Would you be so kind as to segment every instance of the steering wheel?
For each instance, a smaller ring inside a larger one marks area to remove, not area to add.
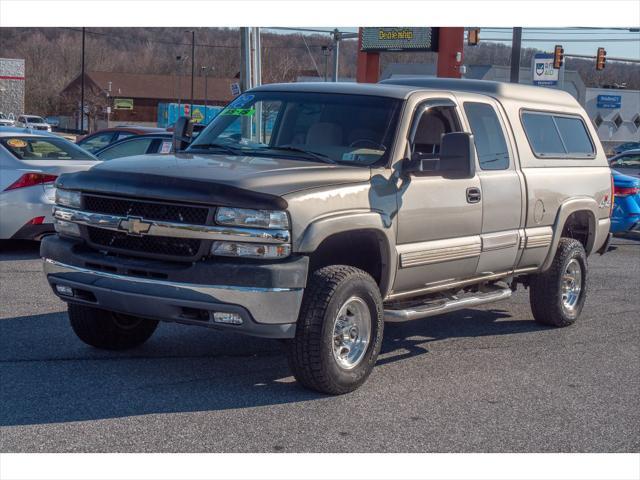
[[[382,144],[369,139],[364,138],[362,139],[357,139],[350,143],[348,147],[355,147],[359,144],[366,144],[373,145],[374,149],[379,149],[385,151],[386,147]]]

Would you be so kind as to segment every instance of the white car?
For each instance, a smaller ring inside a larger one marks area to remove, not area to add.
[[[49,132],[53,131],[51,125],[46,122],[43,117],[32,115],[19,115],[15,123],[15,126],[35,130],[40,130]]]
[[[12,126],[16,123],[15,122],[12,115],[8,116],[6,115],[2,112],[0,112],[0,126]]]
[[[100,162],[96,157],[69,141],[52,134],[10,127],[0,127],[0,239],[24,239],[39,240],[42,236],[54,232],[52,213],[55,193],[54,182],[60,174],[89,169]]]

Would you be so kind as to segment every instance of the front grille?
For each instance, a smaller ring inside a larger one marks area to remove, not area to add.
[[[84,209],[93,212],[121,216],[132,216],[141,217],[147,220],[154,220],[188,224],[205,225],[207,222],[209,209],[205,207],[201,207],[171,204],[160,202],[151,202],[111,197],[95,195],[83,194]]]
[[[201,240],[192,239],[152,236],[131,236],[123,232],[119,232],[93,227],[87,227],[90,242],[98,246],[102,246],[109,249],[120,250],[130,252],[139,252],[144,254],[168,257],[194,257],[198,254],[201,244]]]

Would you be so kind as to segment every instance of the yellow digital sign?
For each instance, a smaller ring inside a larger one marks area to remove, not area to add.
[[[427,27],[366,27],[362,29],[361,50],[373,52],[390,51],[437,51],[437,28]]]

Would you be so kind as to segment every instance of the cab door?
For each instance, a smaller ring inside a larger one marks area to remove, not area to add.
[[[397,195],[398,210],[397,227],[397,242],[398,266],[392,294],[422,290],[438,284],[451,282],[475,276],[481,249],[482,199],[478,194],[481,186],[479,177],[467,178],[451,178],[434,171],[424,175],[419,172],[401,174],[402,183]],[[437,158],[442,135],[462,129],[458,107],[452,99],[432,99],[417,105],[412,123],[416,127],[413,148]],[[416,114],[425,107],[427,111],[417,121]]]
[[[520,238],[520,229],[523,218],[523,182],[516,168],[514,156],[500,111],[498,103],[484,96],[481,100],[464,101],[462,106],[474,138],[477,160],[477,174],[480,180],[482,200],[482,217],[481,238],[482,248],[476,274],[481,275],[509,271],[514,267],[519,250]]]

